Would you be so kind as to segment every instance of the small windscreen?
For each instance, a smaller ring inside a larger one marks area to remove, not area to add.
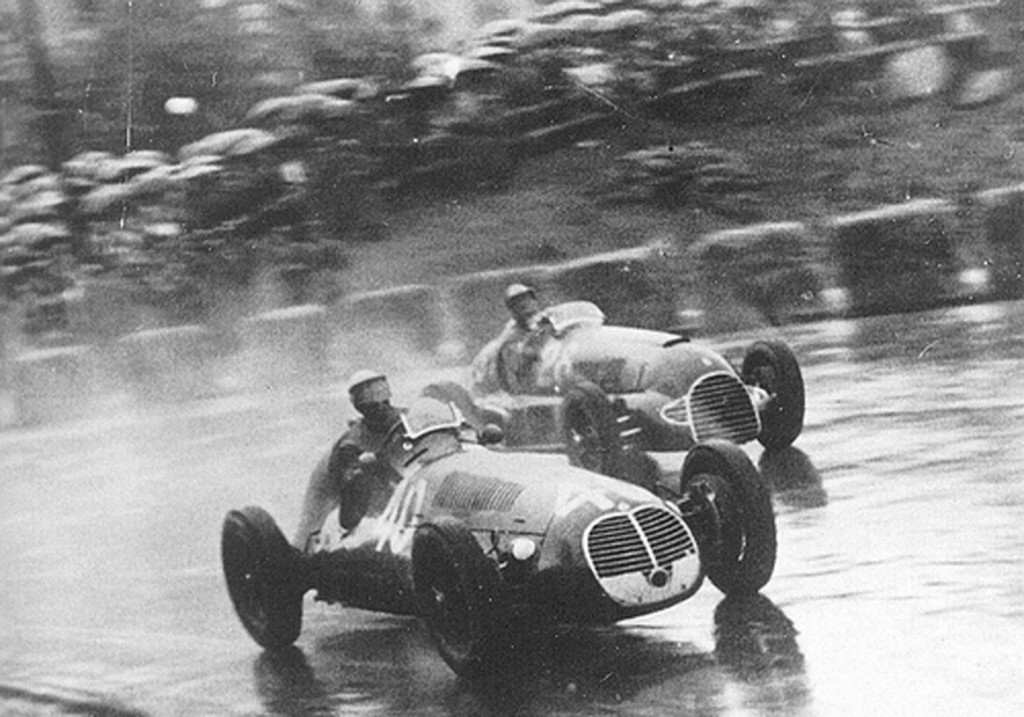
[[[463,417],[453,404],[425,398],[417,401],[403,414],[401,419],[405,435],[409,438],[414,439],[432,432],[442,430],[458,430],[463,422]]]

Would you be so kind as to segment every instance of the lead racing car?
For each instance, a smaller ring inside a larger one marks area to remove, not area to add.
[[[470,433],[455,406],[423,398],[409,409],[378,455],[364,455],[341,492],[350,530],[343,529],[336,509],[301,550],[291,546],[271,516],[258,506],[229,511],[223,522],[221,551],[228,592],[243,626],[257,643],[270,651],[291,645],[300,635],[304,595],[313,589],[317,600],[352,607],[422,617],[443,658],[458,675],[476,677],[497,668],[525,628],[551,622],[601,625],[665,609],[694,595],[706,577],[727,595],[754,595],[769,581],[776,560],[776,530],[770,494],[746,453],[731,443],[715,440],[696,446],[686,457],[678,482],[678,498],[668,501],[638,486],[570,465],[559,455],[499,451],[487,446],[501,439],[495,428]]]
[[[657,478],[648,452],[683,452],[714,438],[741,444],[757,439],[767,450],[779,450],[792,444],[802,431],[805,408],[805,388],[798,362],[788,345],[776,340],[755,341],[748,348],[738,369],[718,352],[678,334],[605,324],[604,313],[591,302],[573,301],[544,308],[531,331],[503,335],[483,348],[472,363],[469,391],[459,382],[442,382],[426,387],[424,395],[454,402],[475,425],[493,423],[503,427],[509,446],[539,451],[564,448],[573,464],[652,487]]]

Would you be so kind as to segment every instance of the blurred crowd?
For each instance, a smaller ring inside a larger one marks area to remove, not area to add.
[[[949,17],[913,15],[915,3],[868,3],[832,15],[812,0],[784,2],[704,2],[680,0],[566,0],[545,6],[531,18],[492,22],[457,49],[416,56],[404,78],[348,77],[313,81],[257,103],[231,128],[202,137],[170,153],[146,150],[122,154],[86,151],[55,167],[19,165],[0,177],[0,265],[4,302],[22,312],[26,332],[43,332],[60,325],[66,293],[82,281],[100,278],[129,284],[137,300],[157,306],[174,320],[202,319],[208,287],[240,288],[269,272],[282,284],[285,303],[331,299],[312,292],[333,290],[310,278],[344,267],[349,242],[385,239],[388,201],[424,190],[503,187],[524,157],[595,137],[611,123],[638,116],[683,121],[696,93],[722,82],[758,83],[797,79],[796,63],[802,58],[854,51],[878,42],[877,6],[915,20],[903,29],[924,36],[949,30]],[[671,207],[729,193],[754,194],[758,183],[739,155],[703,143],[674,147],[639,147],[625,154],[609,178],[607,198]]]

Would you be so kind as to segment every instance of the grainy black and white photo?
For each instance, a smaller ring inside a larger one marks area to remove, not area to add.
[[[135,717],[592,717],[1018,716],[1024,706],[1024,0],[0,0],[0,715]]]

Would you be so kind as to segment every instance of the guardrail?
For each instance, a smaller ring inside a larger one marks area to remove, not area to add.
[[[818,223],[791,222],[754,225],[705,235],[685,248],[664,242],[555,264],[510,268],[444,279],[435,284],[411,285],[352,295],[333,306],[299,306],[256,314],[231,327],[175,326],[110,336],[103,297],[83,297],[72,316],[96,342],[27,350],[16,347],[10,330],[3,331],[0,425],[40,423],[88,415],[99,395],[113,391],[148,400],[175,401],[228,393],[325,386],[341,379],[356,366],[372,365],[391,370],[465,364],[485,341],[494,336],[508,318],[501,298],[506,285],[516,280],[533,284],[549,302],[585,297],[601,305],[612,323],[664,328],[686,327],[711,333],[812,319],[915,310],[957,303],[1020,298],[1024,295],[1024,188],[1024,184],[980,192],[959,201],[923,200],[830,218]],[[107,329],[90,334],[91,323]]]

